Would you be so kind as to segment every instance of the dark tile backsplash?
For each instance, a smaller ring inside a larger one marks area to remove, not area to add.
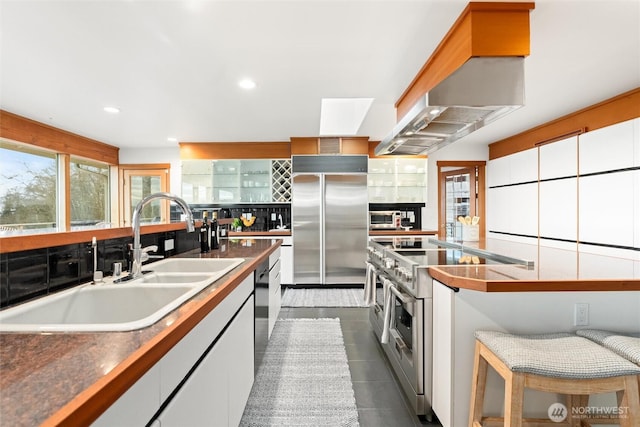
[[[93,255],[91,242],[4,254],[0,254],[0,307],[3,308],[50,293],[89,282],[93,279]],[[197,233],[188,233],[184,230],[141,235],[141,246],[157,245],[159,250],[151,255],[161,255],[167,257],[191,250],[199,247],[198,237]],[[124,271],[129,269],[129,244],[134,240],[130,237],[98,241],[98,269],[108,276],[112,275],[114,262],[122,262]],[[164,251],[166,239],[173,239],[175,248]]]
[[[78,245],[68,245],[66,246],[56,247],[48,249],[48,265],[49,289],[52,290],[76,285],[79,283],[81,262],[80,255],[80,250]]]
[[[287,203],[272,203],[270,204],[235,204],[223,205],[213,204],[209,205],[205,204],[191,205],[195,217],[201,219],[203,215],[206,211],[210,220],[212,216],[212,211],[219,211],[218,217],[221,218],[220,210],[224,208],[229,210],[231,218],[240,218],[244,213],[249,213],[256,218],[253,224],[249,227],[243,227],[243,231],[267,231],[275,228],[280,224],[279,217],[281,214],[283,225],[290,229],[291,223],[291,205]]]
[[[9,304],[22,301],[46,294],[48,291],[48,266],[47,249],[40,249],[13,253],[9,254],[8,263],[9,299]]]

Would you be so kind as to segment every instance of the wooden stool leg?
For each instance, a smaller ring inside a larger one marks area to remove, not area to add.
[[[632,427],[637,426],[640,421],[640,393],[639,388],[640,376],[637,380],[636,376],[628,376],[624,378],[625,391],[620,405],[622,408],[626,408],[626,414],[623,414],[620,419],[620,427]]]
[[[510,372],[512,373],[505,378],[505,390],[504,427],[522,427],[523,410],[524,388],[524,375],[516,372]]]
[[[567,395],[567,401],[568,417],[569,427],[584,427],[585,424],[582,422],[580,418],[573,418],[572,414],[576,412],[572,408],[577,408],[584,407],[588,406],[589,399],[589,395]]]
[[[488,363],[480,354],[480,343],[476,341],[474,360],[474,364],[472,380],[471,401],[469,427],[481,426],[483,412],[484,396],[485,392],[488,367]]]

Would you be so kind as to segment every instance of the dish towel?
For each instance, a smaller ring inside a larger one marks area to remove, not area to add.
[[[377,273],[374,265],[368,262],[366,264],[367,267],[366,272],[366,277],[364,289],[364,299],[365,305],[370,306],[375,305],[375,297],[377,278]]]
[[[395,286],[392,282],[385,278],[383,278],[384,300],[384,314],[383,331],[381,337],[381,343],[385,344],[389,342],[389,338],[391,322],[391,315],[393,300],[392,295],[391,288]]]

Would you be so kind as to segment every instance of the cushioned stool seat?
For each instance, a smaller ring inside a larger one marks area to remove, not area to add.
[[[588,394],[618,392],[621,405],[629,408],[627,417],[620,417],[620,425],[627,427],[638,426],[640,422],[640,400],[637,378],[640,374],[640,367],[615,353],[585,338],[570,334],[516,335],[492,331],[477,331],[469,426],[480,426],[486,421],[495,424],[498,420],[505,426],[519,426],[531,423],[537,425],[543,424],[580,426],[581,420],[571,416],[571,407],[584,406],[588,404]],[[569,408],[563,423],[549,419],[524,420],[522,415],[524,390],[526,388],[566,395]],[[505,380],[505,411],[503,419],[483,418],[483,406],[488,364]]]
[[[587,329],[583,330],[578,330],[575,334],[589,339],[629,360],[637,365],[640,365],[640,336],[634,336],[610,331]]]

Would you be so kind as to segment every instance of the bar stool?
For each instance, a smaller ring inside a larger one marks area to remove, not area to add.
[[[585,338],[565,333],[537,335],[516,335],[493,331],[475,331],[476,340],[469,427],[481,427],[485,421],[495,426],[498,421],[505,426],[516,427],[531,424],[539,425],[548,423],[557,426],[580,426],[582,420],[572,416],[572,408],[586,405],[590,394],[616,392],[621,400],[621,405],[628,408],[628,416],[619,420],[622,427],[637,427],[640,419],[640,400],[638,379],[640,367],[609,350]],[[566,395],[568,414],[555,413],[557,417],[565,419],[537,419],[533,420],[523,419],[524,388]],[[505,380],[504,418],[482,418],[487,374],[489,364]]]
[[[590,329],[576,330],[577,335],[587,338],[608,349],[616,353],[639,366],[640,366],[640,335],[636,337],[629,335],[616,332]],[[640,376],[638,376],[639,386],[640,388]]]

